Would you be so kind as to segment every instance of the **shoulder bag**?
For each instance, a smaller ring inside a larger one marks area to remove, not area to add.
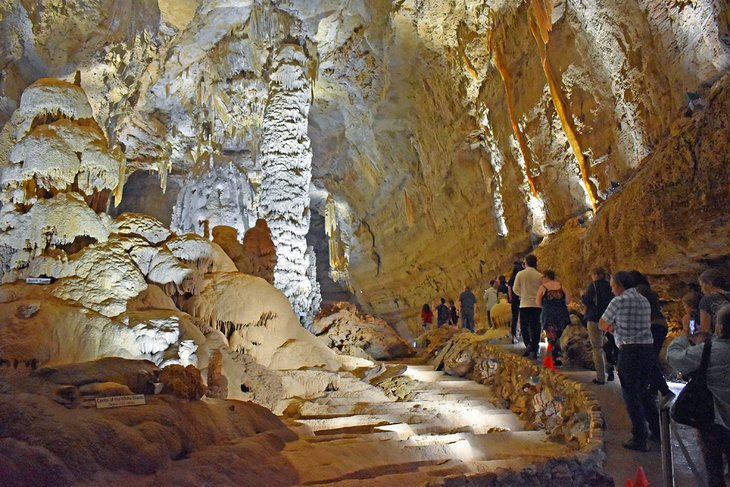
[[[674,421],[700,429],[704,429],[714,424],[715,417],[714,410],[714,398],[712,392],[707,388],[706,373],[710,358],[712,341],[709,337],[705,342],[700,365],[695,376],[691,378],[674,402],[671,408],[671,417]]]

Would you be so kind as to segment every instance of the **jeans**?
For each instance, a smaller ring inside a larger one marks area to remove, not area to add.
[[[472,312],[471,314],[463,311],[462,312],[461,318],[462,322],[462,327],[471,331],[474,332],[475,328],[474,318],[474,314]]]
[[[518,296],[513,296],[511,304],[512,317],[511,328],[512,335],[516,337],[518,328],[520,307],[519,306],[520,302]],[[527,343],[524,344],[527,345]]]
[[[541,308],[533,307],[520,308],[520,317],[519,315],[522,331],[522,336],[528,350],[532,353],[538,354],[541,332],[541,327],[540,320]]]
[[[723,454],[725,457],[726,461],[730,462],[730,430],[718,424],[714,424],[711,428],[699,431],[700,445],[703,455],[708,478],[709,487],[723,487],[726,485],[724,479]]]
[[[651,331],[653,338],[653,347],[656,360],[650,376],[650,391],[654,397],[659,392],[663,395],[669,394],[670,390],[664,378],[659,360],[659,356],[663,346],[668,331],[667,327],[659,325],[651,325]]]
[[[618,373],[621,384],[622,394],[626,408],[632,424],[632,434],[635,441],[639,443],[646,443],[648,438],[647,421],[652,433],[659,434],[659,420],[658,409],[653,397],[649,391],[650,376],[655,360],[652,344],[628,344],[621,347],[618,358]]]
[[[606,370],[604,352],[603,347],[606,340],[604,332],[599,327],[598,323],[593,321],[588,321],[587,326],[590,341],[592,348],[592,356],[596,372],[596,379],[601,382],[606,382]]]

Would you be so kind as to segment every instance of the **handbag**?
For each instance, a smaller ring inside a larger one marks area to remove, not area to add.
[[[689,380],[672,405],[670,413],[672,419],[678,423],[684,424],[699,429],[704,429],[714,424],[715,419],[714,408],[714,398],[712,393],[707,386],[706,373],[709,363],[712,345],[712,341],[708,338],[705,342],[700,365],[695,376]]]

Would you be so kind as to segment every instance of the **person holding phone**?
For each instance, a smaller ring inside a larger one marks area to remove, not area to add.
[[[706,375],[707,386],[713,395],[715,416],[714,425],[699,430],[700,447],[704,458],[709,487],[718,487],[725,486],[723,456],[725,462],[730,464],[730,382],[728,378],[730,374],[730,303],[716,309],[716,327],[714,336],[700,328],[699,322],[694,323],[698,330],[694,335],[689,329],[692,319],[687,320],[682,335],[673,340],[667,350],[667,359],[670,365],[686,376],[699,369],[704,348],[706,340],[713,340]]]
[[[695,291],[690,291],[683,296],[681,300],[684,308],[685,314],[682,319],[683,328],[689,330],[691,334],[695,334],[700,328],[700,314],[699,305],[702,295]]]

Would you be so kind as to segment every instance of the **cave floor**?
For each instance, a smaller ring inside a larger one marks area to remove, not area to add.
[[[623,486],[628,479],[633,479],[639,466],[643,467],[650,483],[654,486],[663,486],[662,464],[659,444],[650,443],[651,452],[639,452],[628,450],[622,447],[622,441],[630,437],[630,423],[621,394],[620,383],[617,379],[604,385],[598,385],[591,383],[596,373],[590,370],[564,367],[556,370],[573,380],[586,384],[599,401],[606,426],[604,432],[604,446],[606,457],[604,464],[605,471],[613,477],[617,486]],[[696,469],[698,475],[704,478],[705,474],[702,456],[697,443],[696,431],[692,428],[672,423],[672,454],[674,466],[674,485],[684,487],[701,487],[705,484],[699,482],[691,470]],[[515,353],[521,354],[525,349],[522,344],[501,346]],[[681,389],[682,384],[669,383],[670,387],[677,395]],[[689,464],[683,452],[682,443],[694,465]],[[541,356],[545,356],[545,344],[542,344]]]
[[[454,476],[460,478],[492,472],[505,468],[515,469],[547,458],[571,454],[565,445],[550,441],[542,431],[529,431],[515,414],[492,404],[493,397],[487,387],[468,380],[448,376],[427,365],[420,365],[410,362],[403,375],[412,381],[409,385],[409,400],[397,402],[374,400],[370,397],[325,398],[304,404],[299,417],[291,421],[290,427],[299,434],[300,440],[287,444],[283,453],[300,474],[300,485],[422,485],[439,478]],[[386,367],[403,367],[392,363]]]

